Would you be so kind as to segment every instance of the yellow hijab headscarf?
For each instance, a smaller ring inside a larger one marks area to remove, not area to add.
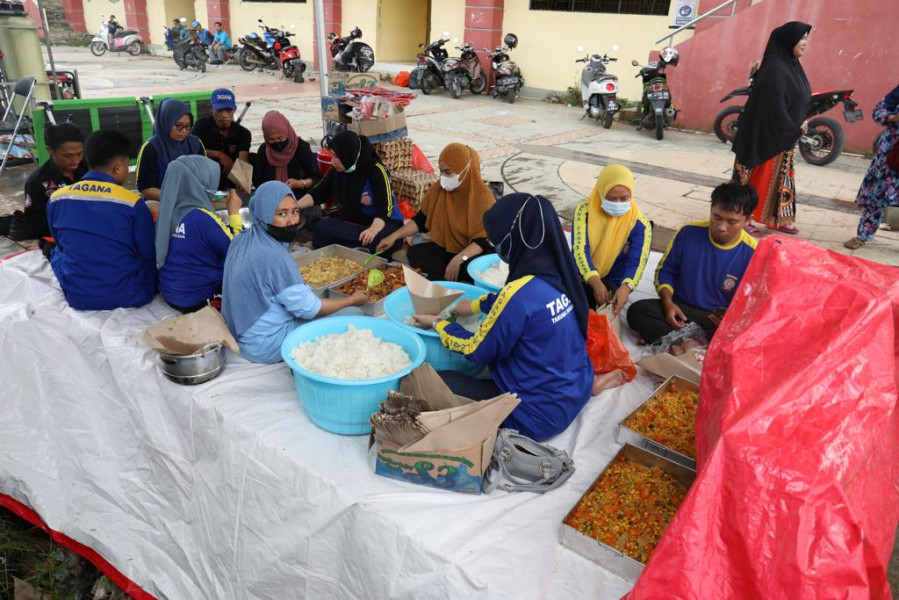
[[[642,214],[637,205],[634,195],[634,177],[630,170],[620,165],[608,165],[601,172],[588,199],[588,236],[592,261],[601,278],[608,274],[622,250],[632,229]],[[630,210],[622,216],[612,217],[602,209],[602,201],[611,189],[617,186],[627,187],[631,195]]]

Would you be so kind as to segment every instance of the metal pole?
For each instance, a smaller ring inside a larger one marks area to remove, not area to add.
[[[314,0],[315,22],[315,34],[318,46],[318,63],[320,90],[320,97],[325,98],[328,94],[328,59],[327,54],[329,51],[326,41],[323,4],[323,0]],[[322,124],[323,130],[323,135],[327,135],[327,128],[323,120]]]
[[[42,24],[45,35],[44,36],[44,41],[47,48],[51,71],[51,86],[56,89],[58,99],[62,99],[61,91],[57,86],[58,83],[56,70],[49,35],[49,30],[47,24],[47,14],[42,5],[42,0],[37,0],[37,3],[39,11],[42,16]]]

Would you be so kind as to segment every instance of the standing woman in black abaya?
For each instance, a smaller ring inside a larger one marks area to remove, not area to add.
[[[798,229],[794,224],[796,216],[794,168],[794,145],[807,130],[806,114],[811,94],[810,85],[799,60],[806,51],[811,25],[794,20],[773,30],[768,41],[761,66],[753,81],[750,95],[740,119],[733,150],[736,155],[733,178],[736,183],[751,185],[758,192],[759,204],[752,216],[754,221],[764,224],[770,229],[789,234],[798,234]],[[747,229],[753,235],[759,233],[751,224]]]

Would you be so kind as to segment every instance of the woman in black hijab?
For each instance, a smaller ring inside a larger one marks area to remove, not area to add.
[[[811,25],[793,21],[778,27],[771,33],[760,68],[753,81],[750,95],[742,115],[733,148],[736,156],[733,181],[753,186],[759,194],[759,204],[752,216],[756,222],[763,223],[770,229],[790,234],[799,233],[794,224],[796,214],[793,147],[807,129],[806,116],[812,88],[798,59],[805,53]],[[749,233],[757,234],[755,228],[750,225]]]
[[[420,325],[435,327],[444,346],[466,356],[472,363],[489,366],[491,380],[481,380],[457,372],[445,371],[439,373],[454,393],[479,401],[507,392],[515,392],[521,401],[503,424],[540,441],[564,431],[593,394],[594,375],[592,363],[585,349],[589,307],[580,276],[553,207],[545,197],[514,193],[502,198],[484,214],[484,224],[488,237],[502,260],[509,264],[511,274],[499,294],[488,294],[475,301],[460,301],[453,311],[461,317],[481,312],[486,315],[476,333],[469,332],[460,325],[431,315],[415,315]]]
[[[334,155],[333,168],[329,170],[321,181],[299,200],[301,209],[323,204],[330,198],[334,199],[338,211],[336,216],[318,221],[314,226],[313,244],[316,249],[336,243],[348,247],[366,247],[373,253],[379,241],[402,226],[403,220],[391,185],[389,172],[380,160],[367,138],[347,130],[335,136],[328,144]],[[383,255],[387,258],[403,244],[401,239]]]

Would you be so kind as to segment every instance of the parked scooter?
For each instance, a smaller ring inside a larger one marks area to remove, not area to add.
[[[836,91],[816,92],[811,95],[806,115],[808,122],[808,131],[798,139],[800,154],[805,161],[816,166],[824,166],[834,161],[841,153],[845,144],[845,133],[838,122],[828,117],[816,117],[842,103],[844,119],[850,123],[863,119],[863,112],[858,109],[858,104],[850,98],[854,90],[834,90]],[[743,105],[726,106],[716,117],[713,126],[713,130],[720,141],[733,143],[744,108]],[[753,80],[759,65],[755,65],[749,73],[749,85],[733,90],[719,102],[725,102],[738,96],[746,96],[750,94]]]
[[[494,98],[502,96],[510,103],[514,103],[517,98],[524,83],[524,79],[517,64],[510,59],[509,52],[517,47],[518,37],[511,33],[504,36],[504,44],[491,51],[486,49],[482,50],[488,53],[492,70],[493,85],[491,92]]]
[[[445,87],[444,71],[443,67],[449,56],[443,46],[451,40],[448,39],[441,39],[426,45],[422,43],[418,45],[425,50],[417,55],[418,64],[409,79],[415,78],[424,94],[429,95],[438,86]],[[446,37],[448,32],[443,32]]]
[[[487,87],[487,76],[482,71],[480,62],[472,43],[469,42],[455,48],[462,52],[461,57],[450,57],[445,60],[443,67],[445,85],[454,99],[460,99],[463,89],[470,89],[472,93],[479,94],[485,91]]]
[[[661,49],[659,61],[652,61],[643,67],[636,59],[632,61],[632,66],[641,67],[637,77],[641,77],[643,82],[643,90],[639,128],[644,128],[655,131],[656,140],[662,140],[664,135],[664,128],[669,125],[676,119],[678,111],[673,106],[670,90],[668,86],[665,70],[668,66],[676,66],[679,58],[677,50],[671,47]]]
[[[107,23],[103,22],[97,33],[93,38],[90,45],[91,52],[96,56],[101,56],[107,52],[126,52],[133,56],[137,56],[141,53],[143,40],[136,30],[131,30],[125,29],[117,31],[112,40],[112,47],[110,44],[109,28]]]
[[[355,40],[362,39],[362,30],[355,26],[347,37],[338,37],[336,33],[331,32],[328,37],[331,44],[330,48],[334,69],[338,71],[361,72],[368,72],[374,64],[375,60],[373,49],[368,44]]]
[[[199,41],[196,36],[185,38],[172,39],[173,49],[173,58],[175,63],[182,70],[189,68],[194,68],[201,72],[206,72],[209,58],[208,51],[208,45]]]
[[[606,54],[593,54],[574,61],[588,63],[582,71],[581,78],[582,105],[585,110],[583,118],[588,117],[601,122],[606,129],[611,127],[614,115],[621,108],[616,96],[619,90],[618,77],[607,72],[606,65],[619,59],[610,57]],[[613,53],[618,50],[618,45],[614,44],[612,48]],[[578,46],[578,52],[584,52],[584,46]]]
[[[265,25],[262,19],[258,19],[260,26],[263,30],[263,36],[253,33],[244,38],[238,38],[242,47],[238,55],[238,62],[243,70],[252,71],[258,68],[267,68],[273,70],[281,70],[283,78],[290,78],[299,83],[303,83],[306,64],[301,58],[299,49],[289,40],[296,34],[283,29],[271,28]]]

